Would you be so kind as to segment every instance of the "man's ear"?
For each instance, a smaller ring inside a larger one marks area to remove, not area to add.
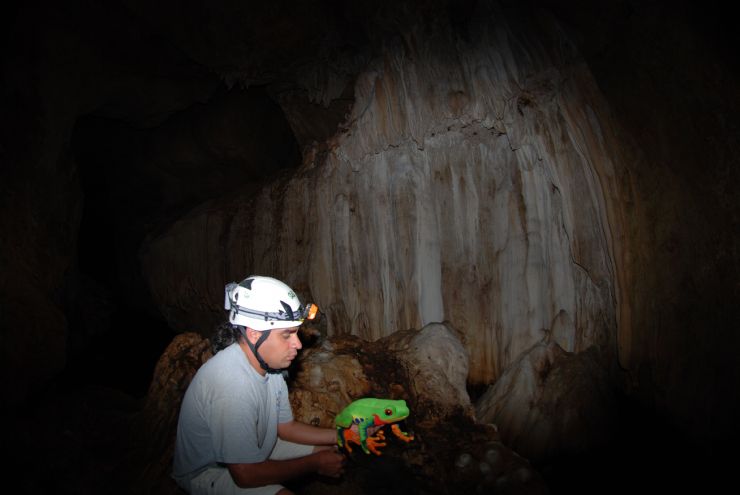
[[[252,329],[248,327],[246,327],[245,333],[247,338],[250,342],[254,344],[259,339],[260,335],[261,332]]]

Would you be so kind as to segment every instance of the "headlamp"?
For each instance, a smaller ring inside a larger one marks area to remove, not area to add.
[[[310,303],[305,306],[300,306],[297,310],[293,311],[288,304],[281,301],[284,309],[276,312],[269,312],[257,311],[242,307],[237,304],[232,304],[231,309],[237,313],[247,317],[263,319],[266,321],[293,321],[302,322],[306,320],[314,320],[318,312],[318,305]]]
[[[310,320],[314,320],[318,312],[318,306],[315,304],[311,303],[307,304],[307,305],[304,310],[305,314],[304,319]]]

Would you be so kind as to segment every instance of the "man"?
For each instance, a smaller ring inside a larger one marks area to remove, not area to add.
[[[199,369],[184,396],[179,417],[175,450],[173,476],[180,486],[191,494],[291,494],[280,483],[311,472],[336,478],[342,475],[345,457],[336,450],[336,430],[311,426],[294,420],[288,397],[287,386],[280,370],[288,367],[302,346],[297,333],[302,321],[315,315],[315,305],[302,306],[297,296],[285,283],[269,277],[251,276],[239,283],[226,285],[225,307],[229,312],[229,320],[215,340],[224,347]]]

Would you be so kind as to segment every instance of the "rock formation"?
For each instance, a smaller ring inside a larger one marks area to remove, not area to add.
[[[333,426],[334,417],[350,402],[363,397],[378,397],[408,400],[414,411],[414,423],[429,427],[442,425],[451,418],[465,418],[469,423],[475,420],[466,387],[466,378],[468,370],[468,357],[456,333],[444,324],[430,324],[420,330],[399,331],[377,341],[368,341],[351,336],[341,336],[327,339],[318,347],[302,352],[299,370],[295,376],[291,389],[291,400],[296,418],[307,423],[328,427]]]
[[[386,45],[378,56],[368,61],[356,78],[352,111],[323,153],[310,153],[297,173],[277,180],[257,194],[214,201],[184,217],[143,246],[142,261],[152,294],[173,327],[185,330],[184,321],[204,321],[208,314],[216,314],[224,282],[254,273],[273,273],[319,304],[328,319],[328,335],[350,333],[372,341],[399,330],[447,320],[463,332],[470,359],[470,380],[479,384],[495,380],[504,368],[547,333],[567,351],[578,351],[594,345],[616,350],[618,317],[622,307],[620,262],[629,253],[619,234],[623,229],[619,203],[626,144],[618,140],[593,80],[562,32],[546,16],[528,22],[506,18],[493,8],[471,23],[467,39],[457,38],[447,25],[435,25],[431,33],[419,25]],[[185,284],[172,273],[189,273]]]
[[[602,366],[598,350],[594,347],[576,354],[566,352],[555,343],[539,343],[521,355],[480,398],[475,405],[477,421],[496,424],[503,441],[520,454],[533,461],[542,462],[559,455],[577,455],[595,451],[611,442],[618,416],[612,383]]]

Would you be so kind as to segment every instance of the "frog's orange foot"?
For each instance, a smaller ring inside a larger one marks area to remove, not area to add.
[[[385,440],[384,435],[380,435],[376,434],[376,435],[372,437],[367,437],[366,444],[369,450],[376,455],[381,456],[380,447],[384,447],[388,444],[383,440]]]
[[[344,445],[348,453],[352,453],[351,443],[361,446],[364,452],[368,453],[372,452],[376,455],[382,455],[378,448],[386,446],[384,433],[382,430],[378,430],[375,435],[367,437],[364,447],[358,433],[350,429],[345,429],[342,434]]]
[[[414,438],[414,436],[401,431],[400,427],[396,424],[392,424],[391,429],[395,436],[405,442],[411,442]]]

